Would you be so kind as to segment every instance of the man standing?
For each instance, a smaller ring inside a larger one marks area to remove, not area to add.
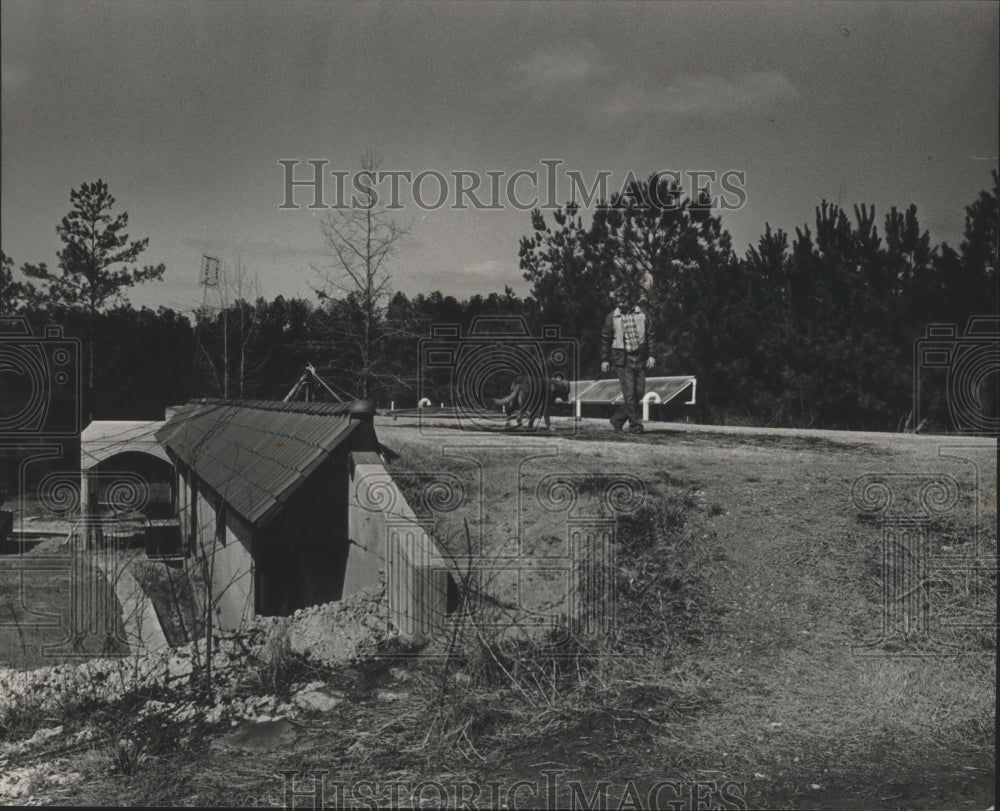
[[[643,433],[641,401],[645,393],[645,371],[653,369],[655,362],[649,351],[651,339],[651,321],[638,304],[638,295],[627,287],[619,287],[615,293],[616,307],[606,316],[601,337],[601,371],[606,374],[613,365],[618,374],[623,396],[623,404],[611,418],[611,423],[616,433],[621,432],[627,418],[632,433]]]

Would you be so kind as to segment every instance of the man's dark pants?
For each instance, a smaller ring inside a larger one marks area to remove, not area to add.
[[[622,427],[627,419],[633,426],[642,426],[642,414],[641,401],[645,393],[645,372],[643,363],[636,353],[624,353],[624,357],[620,365],[616,366],[623,396],[623,404],[614,415],[611,420],[614,426]]]

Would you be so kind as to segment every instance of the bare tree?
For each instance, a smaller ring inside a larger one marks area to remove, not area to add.
[[[351,348],[357,379],[357,394],[364,399],[370,395],[373,380],[380,374],[386,356],[384,343],[391,333],[391,325],[386,324],[385,316],[392,291],[388,265],[400,242],[409,232],[410,226],[397,223],[374,189],[381,160],[370,150],[362,156],[359,180],[360,192],[347,207],[330,211],[321,223],[329,260],[326,266],[314,267],[322,282],[315,291],[320,300],[330,302],[328,322],[323,331],[328,339]]]
[[[256,303],[260,296],[259,280],[256,275],[251,276],[238,259],[235,268],[222,270],[216,290],[216,301],[200,309],[197,315],[200,328],[205,332],[205,340],[199,340],[199,361],[223,397],[236,396],[241,398],[245,397],[248,380],[266,363],[266,354],[260,344],[261,315]]]

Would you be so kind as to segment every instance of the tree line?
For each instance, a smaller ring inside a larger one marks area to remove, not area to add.
[[[554,212],[550,224],[538,211],[532,213],[532,233],[521,240],[520,259],[543,319],[574,325],[584,346],[584,374],[592,377],[597,367],[599,326],[614,286],[631,284],[645,300],[654,325],[659,374],[696,374],[709,421],[821,428],[950,430],[952,426],[946,399],[963,387],[963,407],[985,409],[996,421],[998,294],[997,266],[998,174],[992,171],[992,188],[967,205],[963,240],[957,249],[945,243],[934,245],[919,224],[916,206],[890,209],[880,221],[873,207],[859,204],[850,212],[824,201],[816,208],[813,226],[796,227],[794,238],[769,226],[742,259],[736,257],[719,217],[713,216],[707,192],[690,201],[677,186],[653,175],[597,207],[588,223],[574,204]],[[955,326],[954,348],[928,358],[926,367],[915,354],[915,346],[935,323]],[[991,317],[978,319],[974,335],[964,332],[973,316]]]
[[[365,397],[380,406],[414,407],[420,391],[435,400],[451,401],[446,378],[420,379],[419,343],[435,324],[455,324],[466,334],[476,316],[521,316],[535,335],[551,323],[579,344],[580,375],[599,378],[599,332],[616,286],[634,285],[654,321],[657,374],[696,374],[702,421],[876,430],[947,429],[947,369],[916,369],[913,347],[932,323],[956,324],[958,343],[985,339],[961,335],[972,315],[997,315],[997,171],[991,186],[967,206],[962,244],[932,245],[913,205],[877,216],[873,208],[862,204],[849,211],[822,201],[811,224],[796,228],[794,237],[769,226],[741,259],[706,193],[689,200],[678,187],[657,176],[634,183],[610,200],[598,202],[588,217],[572,202],[546,216],[535,210],[519,246],[520,267],[532,293],[522,299],[511,290],[460,300],[439,291],[411,296],[391,291],[390,263],[408,231],[374,207],[331,213],[324,227],[331,263],[319,277],[314,298],[256,296],[253,281],[240,267],[219,281],[217,300],[189,317],[167,307],[134,309],[127,301],[128,288],[162,278],[163,266],[133,267],[149,243],[127,237],[127,214],[114,214],[115,200],[102,180],[71,192],[71,211],[56,228],[64,246],[55,270],[2,257],[0,313],[26,317],[37,335],[53,322],[81,340],[86,417],[97,419],[158,419],[166,406],[200,396],[282,399],[308,363],[343,397]],[[914,377],[926,374],[925,401],[914,408]]]

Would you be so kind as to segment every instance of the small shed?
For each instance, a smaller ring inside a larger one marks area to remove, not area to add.
[[[145,541],[148,550],[153,547],[169,550],[175,545],[176,527],[175,512],[176,482],[174,469],[167,454],[157,441],[155,434],[165,423],[161,421],[92,421],[80,434],[80,528],[90,545],[138,538]]]
[[[387,574],[394,624],[413,638],[429,635],[436,620],[446,609],[449,574],[432,541],[413,519],[408,532],[400,533],[398,516],[393,516],[391,533],[383,516],[376,520],[377,505],[360,500],[353,483],[360,469],[369,478],[380,469],[391,488],[396,488],[381,464],[373,422],[374,408],[365,401],[343,403],[213,400],[200,400],[179,408],[155,434],[178,472],[177,513],[195,579],[210,583],[217,627],[235,630],[254,615],[288,615],[298,609],[340,599],[379,582],[381,570]]]

